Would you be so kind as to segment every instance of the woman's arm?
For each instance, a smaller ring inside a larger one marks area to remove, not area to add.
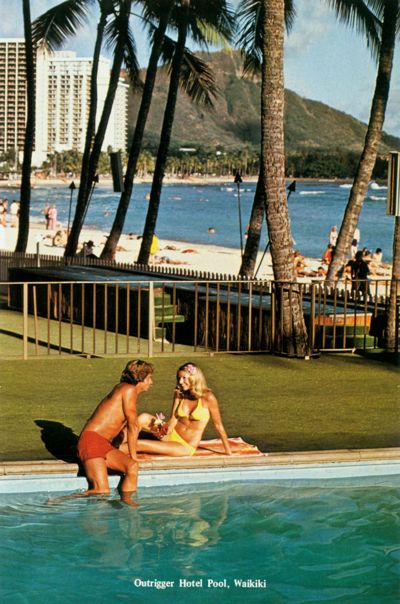
[[[171,433],[175,427],[178,421],[178,420],[176,416],[176,411],[179,405],[181,400],[175,393],[170,416],[169,420],[166,423],[168,427],[167,434]]]
[[[206,401],[210,414],[216,429],[222,440],[226,454],[228,455],[232,455],[226,432],[221,418],[218,402],[212,391],[202,398]]]

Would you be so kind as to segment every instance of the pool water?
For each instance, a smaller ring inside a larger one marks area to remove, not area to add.
[[[393,604],[399,601],[400,520],[398,515],[400,476],[386,478],[322,481],[296,481],[233,483],[141,490],[136,497],[137,508],[126,506],[115,493],[109,498],[60,499],[58,495],[43,493],[0,496],[1,556],[0,602],[4,603],[74,603],[122,601],[135,603],[182,602],[249,602],[295,604],[316,602],[354,604]]]

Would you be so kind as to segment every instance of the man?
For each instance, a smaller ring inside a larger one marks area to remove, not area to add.
[[[138,433],[137,411],[136,409],[138,396],[149,389],[153,382],[152,378],[153,366],[141,360],[135,360],[128,362],[121,376],[120,383],[114,386],[112,390],[99,404],[87,422],[80,436],[78,444],[78,455],[83,464],[89,484],[89,488],[84,495],[98,494],[110,492],[107,469],[123,472],[124,476],[121,485],[121,496],[123,500],[129,498],[129,494],[137,490],[138,464],[136,457],[136,448]],[[128,454],[118,450],[110,443],[125,426],[127,430]]]

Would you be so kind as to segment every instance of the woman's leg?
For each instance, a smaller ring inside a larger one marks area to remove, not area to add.
[[[162,455],[175,456],[187,456],[192,454],[189,449],[183,445],[177,442],[169,441],[157,441],[142,439],[138,439],[137,444],[137,451],[145,453],[153,453]]]

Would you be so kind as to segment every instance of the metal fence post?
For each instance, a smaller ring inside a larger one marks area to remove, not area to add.
[[[153,341],[155,334],[155,327],[154,304],[154,284],[151,280],[149,283],[149,289],[148,312],[148,356],[150,359],[153,355]]]
[[[26,360],[28,359],[28,283],[24,281],[23,286],[23,359]]]

